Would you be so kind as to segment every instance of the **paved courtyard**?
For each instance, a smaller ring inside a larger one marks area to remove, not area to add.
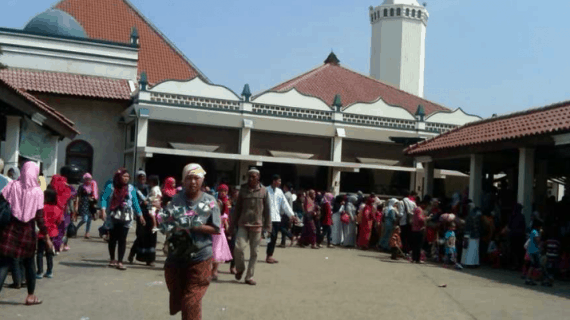
[[[403,261],[393,261],[385,254],[336,248],[316,250],[295,248],[278,249],[275,256],[281,263],[269,266],[261,261],[256,269],[257,287],[252,287],[237,283],[229,273],[221,273],[220,281],[211,285],[203,301],[203,320],[230,319],[234,320],[247,319],[329,319],[455,319],[567,319],[570,306],[570,283],[557,283],[554,288],[525,287],[516,273],[483,268],[474,270],[457,271],[428,264],[420,266]],[[71,241],[72,250],[55,258],[55,278],[38,280],[37,294],[45,302],[39,306],[27,307],[22,305],[27,291],[4,288],[0,294],[0,319],[114,320],[179,319],[168,315],[168,294],[161,269],[164,257],[158,256],[159,263],[152,269],[140,264],[132,266],[126,271],[107,268],[108,257],[106,245],[100,238],[88,240],[78,238]],[[134,230],[131,231],[129,246],[134,239]],[[228,272],[228,265],[223,265],[221,271]],[[264,246],[260,251],[260,258],[264,258]],[[6,285],[12,282],[9,275]],[[94,231],[100,225],[95,222]]]

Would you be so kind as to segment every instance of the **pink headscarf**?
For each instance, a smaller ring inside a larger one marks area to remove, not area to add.
[[[35,218],[36,212],[44,207],[44,194],[41,189],[38,182],[39,168],[36,163],[30,161],[25,163],[22,168],[20,178],[9,183],[2,191],[3,196],[7,200],[11,207],[12,215],[19,220],[25,223]]]
[[[83,176],[84,183],[83,186],[86,192],[88,193],[92,193],[92,196],[96,199],[98,199],[99,194],[98,190],[98,186],[96,182],[89,173],[85,173]],[[87,179],[91,179],[89,183],[86,182]]]
[[[334,195],[331,193],[325,193],[323,200],[323,203],[331,203],[334,199]]]

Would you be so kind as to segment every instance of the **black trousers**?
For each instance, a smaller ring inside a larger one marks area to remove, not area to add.
[[[420,261],[422,244],[423,243],[424,233],[421,231],[412,231],[411,234],[410,240],[410,244],[412,251],[412,261],[418,262]]]
[[[331,245],[332,237],[332,227],[327,225],[322,225],[322,232],[319,244],[323,242],[326,236],[327,244],[327,245]]]
[[[293,235],[289,229],[290,219],[287,215],[282,215],[281,218],[281,224],[280,231],[282,235],[281,241],[281,245],[286,245],[286,240],[287,238],[292,239]]]
[[[32,295],[35,291],[36,279],[36,272],[35,268],[34,257],[30,257],[28,258],[22,258],[21,260],[24,266],[24,270],[26,279],[26,283],[28,291],[28,294]],[[0,257],[0,291],[1,291],[10,268],[13,263],[14,258],[4,257]]]
[[[113,219],[113,227],[110,231],[110,237],[108,245],[109,252],[111,260],[115,260],[115,250],[118,243],[118,262],[122,263],[126,249],[126,242],[129,229],[126,227],[126,223],[122,221]]]
[[[273,256],[275,249],[278,234],[281,228],[281,222],[272,222],[272,230],[270,236],[270,242],[267,247],[267,256],[269,257]]]
[[[411,226],[408,222],[408,224],[400,226],[401,232],[401,237],[403,249],[404,253],[408,254],[411,248],[410,240],[411,234]]]
[[[47,264],[47,273],[51,273],[53,269],[53,253],[48,250],[47,245],[44,239],[39,239],[38,242],[37,253],[37,257],[36,261],[37,265],[37,274],[43,274],[43,257],[45,253]]]
[[[25,270],[23,264],[22,259],[17,258],[19,259],[13,258],[11,264],[10,269],[11,275],[12,273],[13,284],[19,286],[23,285],[24,279],[24,274]]]

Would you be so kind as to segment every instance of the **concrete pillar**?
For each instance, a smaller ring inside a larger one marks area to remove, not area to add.
[[[433,197],[434,187],[434,162],[423,162],[422,165],[424,169],[424,179],[423,194],[421,195],[422,199],[425,195],[429,195]]]
[[[342,137],[335,136],[333,139],[332,148],[332,161],[337,162],[341,162],[342,160]]]
[[[517,200],[523,207],[523,213],[527,222],[529,221],[532,213],[533,194],[534,174],[534,154],[535,150],[531,148],[519,148],[519,172],[518,179]]]
[[[338,168],[333,167],[331,171],[331,181],[330,186],[329,188],[334,195],[336,197],[340,192],[340,184],[341,174],[341,170]]]
[[[240,154],[243,155],[249,155],[250,153],[251,128],[243,128],[239,131],[241,131],[240,144]]]
[[[537,163],[536,182],[535,196],[534,197],[537,209],[541,214],[545,214],[545,207],[546,201],[548,197],[548,164],[546,160],[543,160]]]
[[[149,119],[147,118],[139,117],[138,119],[138,123],[136,127],[137,133],[136,142],[136,146],[139,147],[146,147],[147,145],[148,133],[148,125]]]
[[[46,183],[50,183],[52,177],[57,174],[58,162],[58,154],[59,136],[50,136],[50,143],[53,149],[48,159],[44,159],[44,169],[43,169],[45,180],[46,178]]]
[[[5,165],[4,173],[5,172],[7,173],[9,169],[14,167],[18,168],[19,152],[19,146],[21,123],[21,117],[17,116],[6,116],[6,140],[4,146],[4,154],[2,155]]]
[[[469,197],[473,202],[475,206],[481,206],[482,202],[482,193],[483,171],[483,155],[477,154],[472,154],[470,161],[470,167],[469,190]]]

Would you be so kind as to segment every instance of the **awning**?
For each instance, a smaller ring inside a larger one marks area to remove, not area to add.
[[[274,157],[288,158],[301,159],[309,159],[311,158],[315,155],[313,154],[299,153],[291,152],[268,150],[270,154]]]
[[[181,143],[177,143],[169,142],[169,144],[172,148],[182,150],[194,151],[213,152],[220,148],[218,147],[220,146],[210,145],[195,144]]]

